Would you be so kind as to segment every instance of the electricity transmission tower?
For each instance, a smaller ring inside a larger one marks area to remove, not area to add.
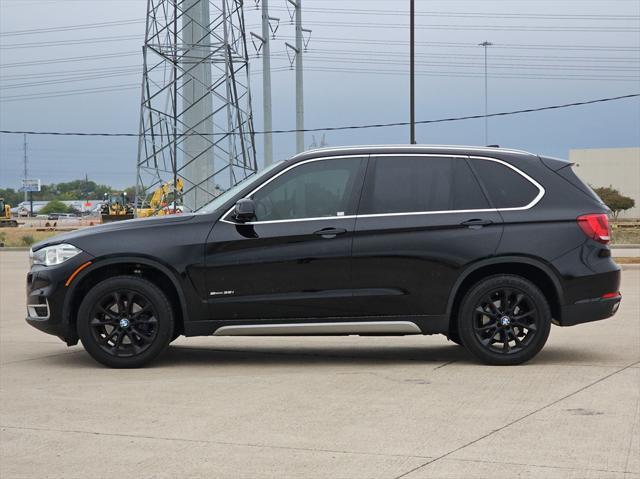
[[[184,191],[176,203],[182,201],[186,209],[197,209],[256,170],[255,148],[243,4],[243,0],[148,0],[145,42],[143,49],[144,62],[139,149],[138,148],[136,203],[142,202],[157,188],[165,182],[176,184],[182,179]]]

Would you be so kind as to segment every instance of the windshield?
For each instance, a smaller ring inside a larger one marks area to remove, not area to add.
[[[274,169],[276,167],[284,162],[280,161],[269,166],[259,172],[247,177],[228,190],[218,196],[209,203],[197,210],[195,213],[204,214],[213,212],[218,209],[231,198],[244,188],[255,183],[267,173]]]

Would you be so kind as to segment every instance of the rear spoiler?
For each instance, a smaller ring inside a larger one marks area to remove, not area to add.
[[[558,171],[564,168],[569,167],[575,164],[575,163],[567,161],[567,160],[550,157],[546,157],[540,156],[540,160],[542,161],[545,166],[554,171]]]
[[[583,193],[604,206],[604,203],[589,185],[585,184],[575,173],[571,167],[576,163],[574,163],[561,159],[539,156],[539,158],[545,166],[556,173]]]

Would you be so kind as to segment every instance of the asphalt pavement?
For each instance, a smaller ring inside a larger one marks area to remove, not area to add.
[[[56,338],[40,333],[25,323],[24,289],[28,260],[26,251],[0,251],[0,477],[5,478],[317,478],[598,478],[640,478],[640,268],[624,269],[621,310],[613,319],[567,328],[554,327],[546,347],[533,361],[519,367],[490,367],[479,364],[463,349],[440,336],[265,338],[220,337],[178,338],[163,357],[145,370],[111,370],[96,364],[79,345],[69,348]]]

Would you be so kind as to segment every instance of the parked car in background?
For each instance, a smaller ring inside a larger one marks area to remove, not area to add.
[[[443,334],[487,364],[510,365],[529,361],[544,347],[552,324],[567,326],[607,318],[615,314],[620,303],[620,270],[611,257],[607,206],[572,172],[570,163],[515,150],[492,148],[429,146],[376,146],[313,150],[271,166],[231,188],[196,213],[118,222],[58,236],[32,246],[27,299],[28,323],[73,345],[79,341],[97,361],[112,367],[138,367],[157,357],[177,335],[378,335]]]

